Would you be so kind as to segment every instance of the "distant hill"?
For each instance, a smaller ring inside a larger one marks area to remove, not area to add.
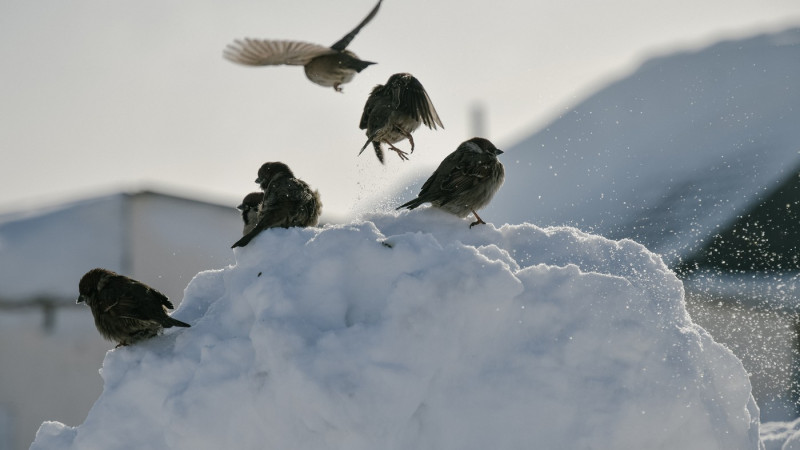
[[[785,32],[720,43],[698,51],[680,53],[648,60],[632,74],[595,93],[539,131],[508,149],[502,157],[507,171],[506,183],[482,216],[497,224],[529,221],[538,225],[571,225],[612,238],[632,238],[659,254],[672,266],[691,255],[713,239],[714,235],[747,213],[774,190],[794,176],[800,163],[800,28]]]

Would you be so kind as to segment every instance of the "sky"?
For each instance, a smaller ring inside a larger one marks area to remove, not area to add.
[[[242,67],[221,58],[224,46],[243,37],[300,40],[331,45],[355,26],[376,3],[371,0],[324,1],[318,0],[273,1],[269,0],[194,1],[6,0],[0,4],[0,213],[55,204],[63,201],[126,190],[153,189],[234,205],[253,189],[258,166],[267,161],[283,161],[321,194],[328,220],[357,214],[365,199],[415,174],[426,173],[473,133],[472,112],[479,107],[484,111],[483,135],[503,149],[519,141],[604,84],[627,74],[649,57],[705,46],[718,40],[774,31],[800,25],[800,3],[795,0],[613,1],[598,2],[478,1],[444,2],[385,0],[378,14],[347,47],[363,59],[378,62],[358,75],[340,94],[307,81],[301,67]],[[368,92],[396,72],[411,72],[426,86],[446,129],[415,132],[416,150],[406,163],[390,154],[382,167],[369,149],[357,157],[366,138],[358,123]]]

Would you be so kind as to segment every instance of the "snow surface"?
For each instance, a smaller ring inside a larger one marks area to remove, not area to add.
[[[42,424],[30,449],[216,449],[225,448],[336,449],[637,448],[725,449],[759,448],[759,414],[740,360],[690,320],[684,306],[682,284],[657,256],[631,240],[614,241],[568,228],[541,228],[528,224],[468,228],[468,222],[430,208],[395,214],[374,214],[351,224],[312,229],[275,229],[263,233],[248,246],[234,251],[236,264],[220,270],[201,272],[190,282],[175,316],[193,325],[140,344],[109,351],[103,363],[104,390],[83,424],[73,428],[54,421]]]

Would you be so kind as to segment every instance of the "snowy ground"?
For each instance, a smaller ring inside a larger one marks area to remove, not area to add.
[[[57,422],[44,422],[31,449],[215,449],[224,448],[337,449],[636,448],[716,449],[759,449],[759,417],[741,361],[690,320],[684,305],[682,284],[653,253],[633,241],[613,241],[567,228],[539,228],[533,225],[468,227],[469,222],[426,208],[406,213],[373,215],[348,225],[311,229],[268,230],[247,247],[235,250],[236,264],[221,270],[199,273],[189,285],[175,316],[193,325],[138,345],[109,351],[103,364],[104,391],[81,426],[71,428]]]

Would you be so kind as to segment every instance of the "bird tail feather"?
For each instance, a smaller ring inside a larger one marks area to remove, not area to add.
[[[169,327],[175,326],[180,327],[190,327],[192,326],[188,324],[179,320],[169,317],[167,322],[164,326],[168,328]]]
[[[372,137],[368,137],[367,141],[365,143],[360,150],[359,155],[360,156],[372,140]]]
[[[237,242],[233,244],[231,248],[242,247],[246,246],[261,230],[257,227],[256,227],[237,241]]]
[[[419,198],[415,198],[407,202],[396,208],[396,210],[399,210],[403,208],[406,208],[410,210],[414,209],[424,203],[424,201]]]

